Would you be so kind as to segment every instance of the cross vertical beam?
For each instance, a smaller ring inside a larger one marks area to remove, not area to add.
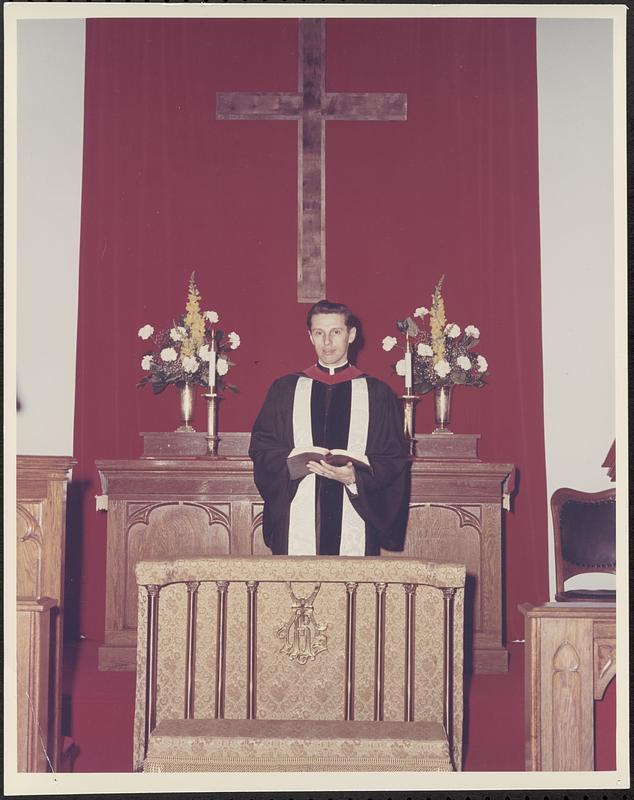
[[[325,296],[326,271],[325,266],[325,119],[323,113],[325,94],[325,37],[323,20],[307,19],[300,22],[300,76],[299,89],[303,99],[303,113],[299,119],[298,132],[298,261],[297,266],[298,302],[315,302]]]
[[[300,19],[299,24],[299,72],[297,93],[273,92],[217,92],[216,117],[223,120],[296,120],[298,124],[298,160],[297,181],[298,203],[297,294],[298,302],[313,303],[325,297],[326,285],[325,226],[325,124],[327,120],[401,121],[407,119],[407,96],[401,93],[327,93],[325,87],[326,52],[325,47],[325,19]]]

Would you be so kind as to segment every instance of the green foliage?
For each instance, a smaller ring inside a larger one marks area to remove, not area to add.
[[[404,320],[396,322],[397,328],[401,333],[405,333],[414,338],[419,335],[420,331],[418,326],[411,316],[409,316]]]

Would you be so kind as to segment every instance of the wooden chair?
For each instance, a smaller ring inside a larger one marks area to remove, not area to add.
[[[616,573],[616,489],[590,493],[562,487],[551,496],[551,507],[554,530],[556,580],[556,601],[602,601],[615,602],[615,589],[564,589],[565,581],[576,575],[587,573]]]
[[[461,769],[463,710],[463,630],[465,566],[432,564],[411,558],[263,557],[220,557],[138,562],[135,572],[139,586],[136,707],[134,730],[134,769],[151,772],[278,771],[439,771]]]

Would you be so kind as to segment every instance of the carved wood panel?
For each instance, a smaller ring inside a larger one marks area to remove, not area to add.
[[[38,598],[42,592],[42,560],[43,534],[41,526],[42,513],[43,511],[41,502],[25,504],[17,503],[17,538],[16,557],[17,561],[16,590],[17,597],[26,598]]]
[[[594,700],[601,696],[615,672],[615,605],[606,603],[547,603],[542,606],[520,605],[520,611],[525,615],[525,701],[526,769],[537,771],[588,771],[594,769]]]
[[[465,590],[465,619],[475,632],[483,630],[482,610],[480,597],[482,589],[481,572],[482,550],[481,523],[482,506],[468,506],[425,504],[413,504],[410,509],[404,552],[395,555],[420,558],[432,561],[466,564],[467,584]]]
[[[264,542],[263,533],[263,503],[252,503],[252,510],[251,540],[252,544],[251,551],[253,555],[266,555],[272,553]]]
[[[543,769],[559,771],[587,769],[593,762],[592,738],[583,735],[584,730],[593,730],[593,693],[592,620],[547,619],[542,621],[541,656],[542,679],[541,686],[543,719],[541,736]]]
[[[127,506],[127,540],[124,627],[131,630],[136,629],[137,607],[137,589],[134,571],[137,561],[151,559],[167,559],[175,557],[188,557],[230,554],[231,507],[229,503],[219,504],[183,502],[173,503],[139,503],[129,502]]]
[[[563,736],[561,743],[556,741],[561,735],[562,731],[559,726],[560,722],[566,731],[578,730],[583,723],[581,702],[582,694],[581,659],[578,651],[570,641],[565,640],[560,643],[552,657],[551,671],[552,683],[552,723],[548,734],[551,739],[550,748],[553,753],[552,769],[560,771],[577,757],[577,744],[571,736]]]
[[[607,687],[611,680],[615,677],[616,671],[616,653],[615,632],[613,631],[611,639],[603,638],[595,639],[594,644],[594,699],[599,700],[603,698]]]

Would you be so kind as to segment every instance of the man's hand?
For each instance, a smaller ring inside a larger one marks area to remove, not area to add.
[[[319,462],[313,461],[308,462],[307,467],[309,471],[313,473],[329,479],[335,480],[347,485],[357,482],[354,467],[352,462],[348,462],[345,466],[337,467],[328,464],[323,460]]]

